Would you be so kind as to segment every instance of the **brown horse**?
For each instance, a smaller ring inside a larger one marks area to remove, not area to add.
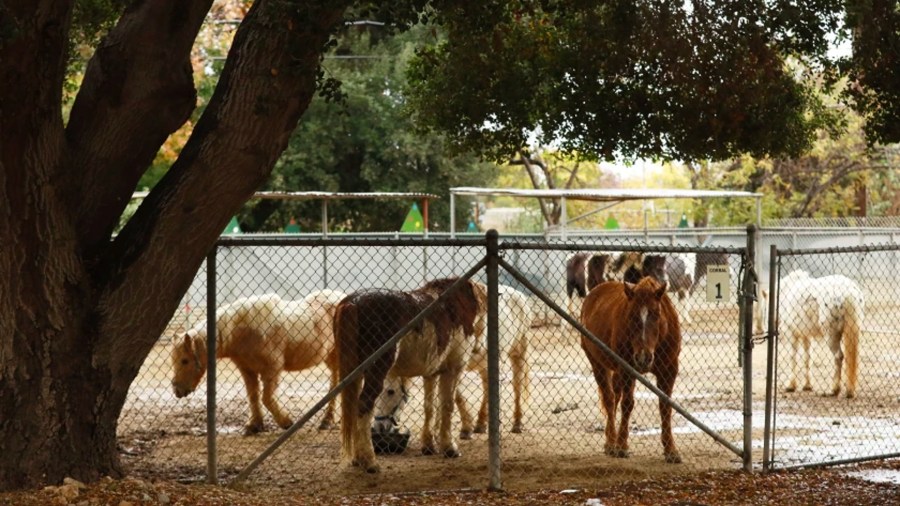
[[[426,389],[425,419],[422,433],[423,453],[430,454],[439,451],[446,457],[456,457],[460,455],[451,431],[451,425],[457,386],[486,323],[487,294],[484,285],[468,280],[457,287],[442,304],[416,327],[402,336],[396,345],[368,367],[361,378],[347,385],[341,393],[342,415],[342,454],[354,464],[370,472],[378,472],[372,438],[372,423],[377,413],[384,423],[378,423],[376,430],[394,429],[396,413],[404,406],[403,386],[410,377],[423,376]],[[345,298],[338,306],[335,319],[335,327],[341,379],[345,378],[366,359],[450,287],[457,279],[451,278],[431,281],[419,289],[408,292],[378,289],[358,291]],[[437,447],[432,432],[430,399],[435,383],[439,384],[440,420]]]
[[[217,309],[216,357],[231,359],[240,371],[247,390],[251,415],[244,429],[245,436],[264,431],[263,417],[260,405],[260,378],[263,386],[262,401],[280,427],[287,429],[294,422],[283,410],[275,398],[281,372],[305,370],[324,362],[331,371],[331,388],[337,384],[337,363],[334,353],[334,337],[332,323],[336,307],[345,294],[334,290],[321,290],[310,294],[302,300],[294,301],[282,300],[276,293],[243,298]],[[181,398],[194,391],[207,370],[207,325],[205,320],[186,332],[170,351],[173,370],[172,386],[176,397]],[[334,425],[334,401],[327,408],[319,428],[328,429]]]
[[[678,315],[666,292],[666,284],[661,284],[651,277],[644,277],[636,284],[617,282],[603,283],[590,292],[584,302],[581,319],[586,328],[640,373],[654,373],[658,389],[671,396],[678,371],[681,337]],[[634,406],[635,378],[623,369],[586,336],[582,336],[582,346],[591,365],[601,399],[601,407],[606,416],[604,452],[615,457],[628,457],[629,420]],[[673,440],[671,422],[672,407],[660,398],[661,436],[666,462],[679,463],[681,458]],[[621,404],[621,417],[617,429],[615,414]]]

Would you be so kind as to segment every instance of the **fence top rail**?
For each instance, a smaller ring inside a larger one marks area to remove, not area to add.
[[[900,244],[880,244],[878,245],[870,245],[850,246],[819,248],[814,248],[776,249],[776,256],[793,256],[806,255],[829,254],[856,253],[884,252],[889,251],[900,251]]]
[[[833,234],[848,235],[861,233],[869,233],[877,235],[892,234],[900,233],[900,227],[883,227],[861,226],[833,227],[814,227],[810,226],[806,227],[766,226],[765,225],[760,228],[760,232],[764,234],[775,234],[779,233],[788,234],[798,234],[802,235],[809,234],[819,235],[826,234]]]
[[[652,245],[637,243],[601,243],[538,241],[522,241],[518,239],[504,239],[501,235],[500,250],[540,250],[563,251],[636,251],[648,253],[717,253],[733,255],[743,255],[747,248],[737,247],[682,246],[666,245]]]
[[[216,245],[222,247],[271,246],[303,246],[308,247],[331,246],[372,246],[379,247],[402,246],[411,247],[434,246],[467,247],[485,247],[487,242],[484,236],[452,239],[446,238],[438,238],[412,237],[406,238],[384,237],[352,237],[348,238],[334,237],[322,237],[278,236],[266,235],[264,236],[224,236],[219,238]]]

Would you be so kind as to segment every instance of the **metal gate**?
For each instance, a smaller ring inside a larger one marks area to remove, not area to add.
[[[900,389],[897,379],[900,356],[896,344],[900,338],[900,277],[898,273],[899,245],[806,249],[779,249],[773,245],[770,252],[770,277],[767,321],[768,335],[765,434],[763,465],[765,469],[775,469],[845,464],[900,456],[900,420],[896,416]]]

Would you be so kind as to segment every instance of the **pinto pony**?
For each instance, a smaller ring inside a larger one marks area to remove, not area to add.
[[[389,412],[384,412],[385,397],[403,396],[408,378],[422,375],[425,386],[425,420],[422,433],[423,453],[429,454],[439,451],[448,458],[460,455],[450,430],[457,385],[486,323],[487,294],[484,285],[466,279],[445,299],[443,303],[417,326],[401,337],[395,346],[368,367],[362,378],[348,384],[341,393],[342,415],[342,454],[354,464],[370,472],[378,472],[371,432],[378,400],[379,416],[388,423],[376,425],[375,429],[393,428],[392,417],[403,406],[396,402]],[[457,278],[433,280],[420,288],[409,292],[386,290],[363,290],[351,294],[340,303],[336,311],[335,326],[341,379],[345,378],[366,359],[450,287]],[[439,383],[440,405],[440,421],[437,448],[431,429],[432,400],[435,383]],[[400,388],[384,387],[386,378],[399,384]]]
[[[265,430],[260,404],[259,385],[261,378],[263,386],[262,401],[280,428],[286,429],[292,425],[292,420],[283,410],[275,398],[281,371],[302,371],[324,362],[331,371],[331,388],[337,384],[337,361],[334,352],[333,318],[338,304],[345,294],[334,290],[315,291],[299,301],[287,301],[274,294],[268,294],[239,299],[217,309],[216,358],[230,358],[240,371],[246,387],[250,406],[250,418],[243,431],[246,436]],[[171,352],[173,371],[172,384],[176,397],[182,398],[195,390],[207,370],[207,335],[206,322],[202,322],[186,332],[176,343]],[[334,402],[328,405],[319,428],[328,429],[334,425]]]
[[[505,285],[498,285],[498,340],[500,356],[506,356],[510,362],[513,378],[514,407],[512,433],[522,433],[523,406],[528,397],[530,386],[528,356],[528,333],[533,317],[528,298],[518,290]],[[460,412],[461,424],[460,439],[471,439],[473,433],[482,433],[486,432],[487,412],[488,370],[486,332],[481,335],[481,343],[474,349],[466,369],[468,371],[477,371],[482,381],[482,398],[476,421],[473,426],[473,418],[468,409],[467,403],[461,390],[457,390],[456,403]]]
[[[657,387],[671,397],[678,370],[682,338],[677,311],[666,293],[667,286],[650,277],[644,277],[636,284],[617,282],[603,283],[589,293],[583,305],[581,321],[588,330],[642,374],[649,372],[655,374]],[[602,410],[606,415],[604,452],[614,457],[628,457],[629,420],[634,406],[635,377],[624,370],[587,336],[582,336],[581,343],[589,361],[598,387]],[[671,421],[672,407],[660,397],[661,437],[666,463],[680,463],[681,458],[673,439]],[[621,405],[621,418],[617,426],[615,414]]]
[[[840,393],[843,360],[848,359],[845,382],[845,393],[847,398],[856,397],[860,332],[864,321],[864,305],[863,292],[853,280],[841,275],[832,275],[814,279],[806,271],[796,270],[781,279],[780,294],[779,327],[780,334],[791,342],[791,356],[792,374],[786,390],[791,393],[797,389],[800,374],[798,356],[802,345],[804,380],[803,390],[812,390],[809,368],[811,339],[824,337],[834,357],[834,371],[831,389],[826,395],[836,396]]]

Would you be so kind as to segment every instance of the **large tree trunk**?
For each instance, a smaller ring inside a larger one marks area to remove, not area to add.
[[[192,280],[198,266],[232,215],[268,175],[315,91],[319,59],[332,30],[341,21],[344,3],[330,2],[325,6],[257,0],[239,29],[214,96],[177,162],[114,241],[109,236],[139,177],[166,136],[179,127],[194,106],[192,84],[185,78],[191,43],[212,0],[166,0],[133,3],[92,60],[68,126],[63,125],[60,100],[72,3],[57,0],[4,2],[19,31],[0,47],[4,75],[0,82],[0,302],[0,490],[60,482],[67,475],[84,481],[121,473],[116,447],[116,425],[129,387]]]

